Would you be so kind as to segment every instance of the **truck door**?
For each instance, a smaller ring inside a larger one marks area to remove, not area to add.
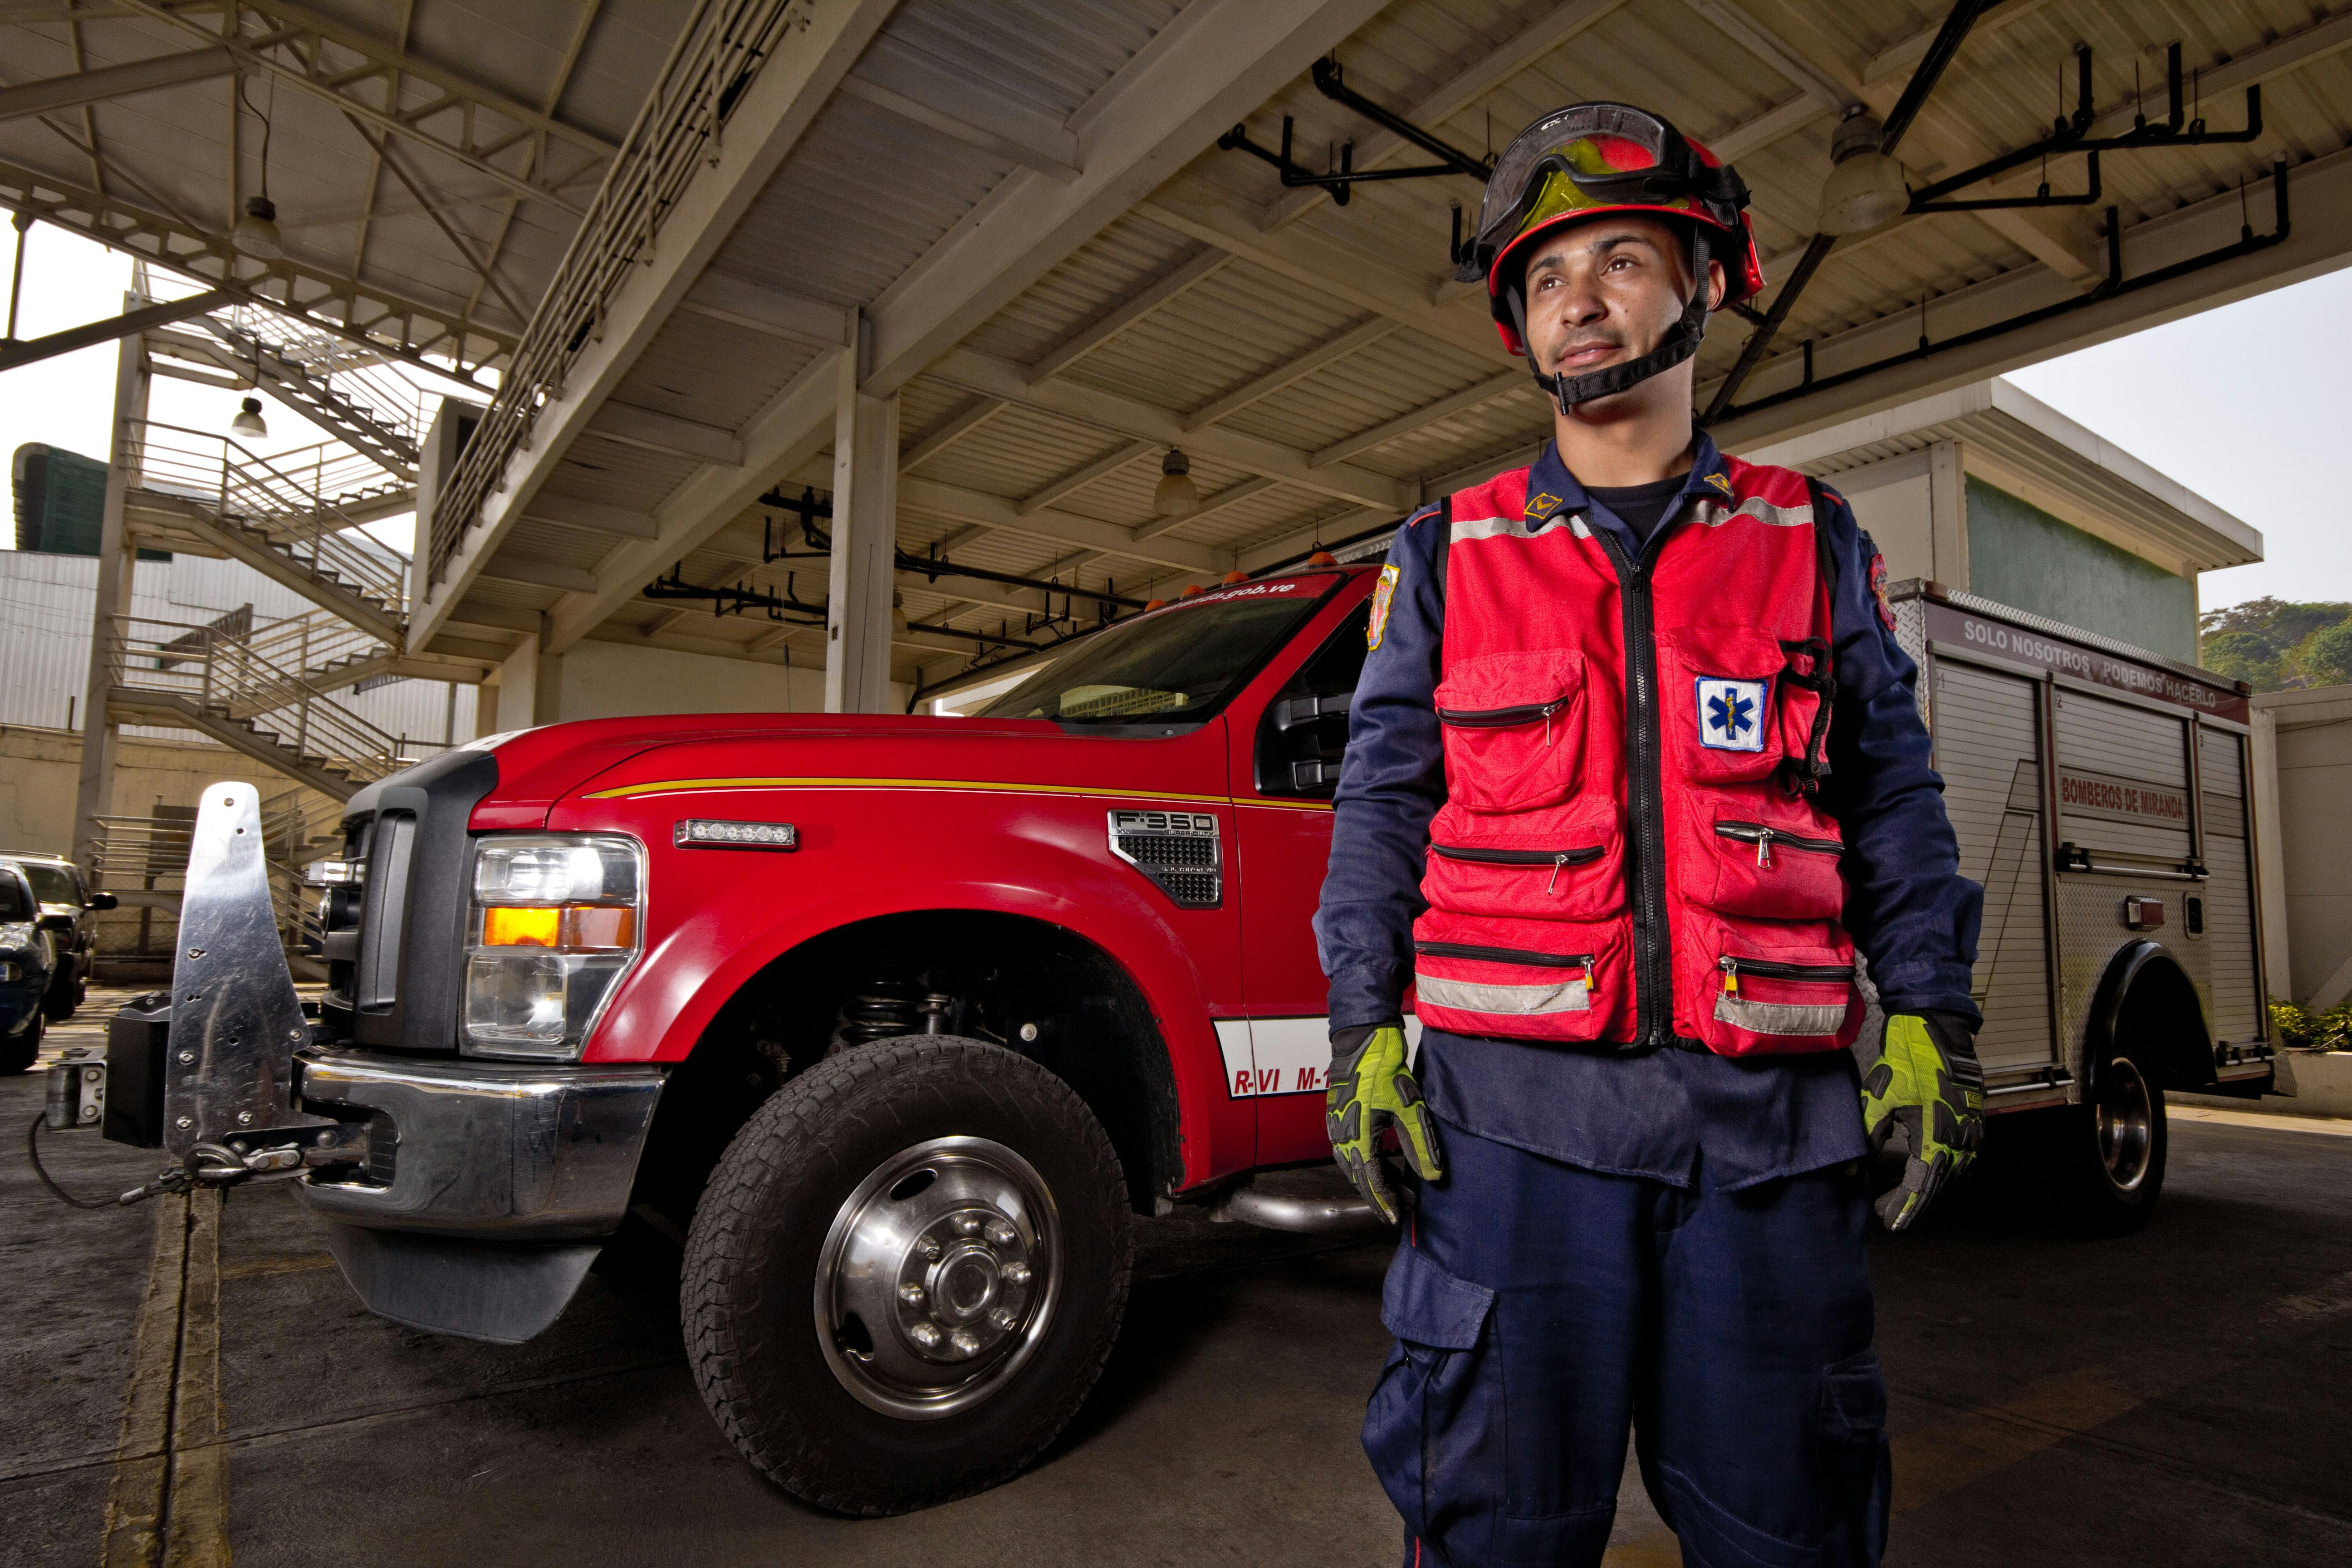
[[[1367,600],[1347,612],[1265,706],[1245,744],[1234,744],[1233,789],[1242,863],[1243,984],[1247,1010],[1246,1060],[1228,1037],[1228,1092],[1256,1100],[1259,1163],[1310,1159],[1327,1152],[1322,1099],[1328,1053],[1326,985],[1310,929],[1329,855],[1332,800],[1347,736],[1348,703],[1363,664],[1370,607]],[[1234,740],[1243,742],[1246,716],[1236,710]]]
[[[1984,888],[1984,907],[1971,993],[1985,1018],[1978,1042],[1979,1058],[1998,1088],[2001,1074],[2046,1066],[2056,1059],[2051,1006],[2042,705],[2048,698],[2044,682],[1959,661],[1940,650],[1933,662],[1930,711],[1937,767],[1946,780],[1945,804],[1958,839],[1960,872]]]

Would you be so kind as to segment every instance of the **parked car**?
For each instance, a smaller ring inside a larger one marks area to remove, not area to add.
[[[94,963],[95,914],[119,907],[114,894],[89,891],[79,868],[72,861],[52,855],[11,853],[0,858],[16,866],[29,882],[40,909],[40,919],[53,933],[56,960],[43,1009],[47,1021],[58,1023],[71,1016],[84,1000]]]
[[[26,874],[13,863],[0,860],[0,1074],[17,1074],[27,1070],[36,1061],[45,1031],[44,1002],[56,967],[55,932],[42,929],[40,906]]]

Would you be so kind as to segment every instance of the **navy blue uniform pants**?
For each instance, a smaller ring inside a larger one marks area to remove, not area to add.
[[[1862,1175],[1846,1165],[1721,1192],[1597,1173],[1446,1126],[1444,1181],[1423,1184],[1384,1289],[1383,1322],[1398,1338],[1368,1407],[1363,1446],[1405,1524],[1411,1568],[1599,1564],[1609,1541],[1631,1428],[1649,1496],[1679,1539],[1687,1568],[1857,1568],[1880,1561],[1890,1495],[1884,1386],[1873,1345],[1873,1302],[1864,1249],[1870,1199]]]

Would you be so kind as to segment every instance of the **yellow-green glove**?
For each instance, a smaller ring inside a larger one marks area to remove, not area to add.
[[[1406,1065],[1405,1039],[1400,1025],[1339,1029],[1332,1036],[1333,1058],[1327,1086],[1327,1131],[1338,1163],[1360,1193],[1391,1224],[1398,1223],[1397,1205],[1378,1155],[1382,1128],[1395,1126],[1402,1153],[1414,1173],[1425,1181],[1443,1178],[1442,1157],[1436,1126]]]
[[[1967,1171],[1982,1141],[1983,1073],[1974,1053],[1972,1036],[1964,1021],[1945,1014],[1903,1014],[1887,1017],[1884,1055],[1862,1079],[1862,1110],[1873,1150],[1882,1146],[1895,1123],[1906,1127],[1909,1153],[1902,1183],[1878,1199],[1877,1214],[1890,1231],[1908,1228],[1945,1184]]]

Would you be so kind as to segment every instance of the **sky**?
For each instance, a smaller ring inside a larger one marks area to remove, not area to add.
[[[2258,597],[2352,600],[2352,510],[2334,495],[2338,471],[2314,458],[2339,449],[2352,427],[2352,270],[2343,270],[2009,374],[2019,385],[2263,532],[2266,560],[2202,576],[2201,607],[2211,609]],[[46,442],[104,460],[116,349],[109,343],[0,374],[0,457],[26,442]],[[28,339],[119,311],[131,273],[129,258],[42,223],[29,230],[17,336]],[[225,432],[241,395],[159,377],[152,393],[152,417],[198,430]],[[247,444],[264,454],[313,443],[322,434],[263,394],[270,437]],[[372,525],[369,531],[408,550],[414,521],[403,516]],[[13,527],[0,527],[0,545],[13,546]]]

